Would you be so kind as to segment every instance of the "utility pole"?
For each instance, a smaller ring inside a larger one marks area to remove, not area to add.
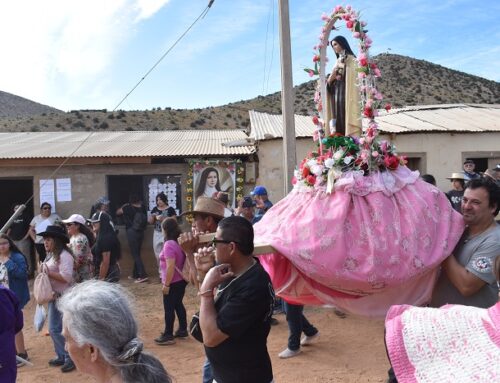
[[[294,171],[296,164],[296,140],[295,131],[294,108],[293,80],[292,71],[291,52],[289,7],[288,0],[279,0],[280,49],[281,63],[282,99],[283,133],[283,163],[284,195],[286,195],[292,190],[292,180]]]

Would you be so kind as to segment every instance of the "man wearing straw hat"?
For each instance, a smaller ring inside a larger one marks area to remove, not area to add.
[[[461,205],[464,193],[464,189],[465,185],[464,176],[462,173],[452,173],[451,177],[446,178],[451,181],[452,189],[446,193],[446,194],[452,205],[453,209],[460,213],[461,213]]]
[[[180,216],[193,215],[193,220],[191,232],[182,233],[178,240],[179,244],[185,253],[190,266],[190,282],[196,285],[203,280],[204,274],[200,276],[196,269],[194,261],[194,254],[200,246],[199,239],[199,235],[207,233],[215,233],[218,224],[224,217],[224,212],[225,208],[223,203],[213,198],[203,197],[199,197],[192,211],[185,212]],[[205,259],[211,268],[215,261],[215,257],[213,254],[211,259]],[[206,268],[208,272],[209,267]]]
[[[204,256],[198,258],[198,265],[203,264],[197,271],[194,260],[194,255],[202,245],[199,241],[199,235],[206,233],[212,233],[216,232],[219,222],[224,218],[225,205],[217,199],[205,197],[198,197],[192,211],[185,212],[180,216],[193,215],[193,220],[191,232],[182,233],[178,239],[178,243],[186,254],[186,257],[190,267],[190,282],[196,286],[202,282],[209,269],[215,265],[215,255],[213,251],[209,252],[204,252]],[[203,382],[213,382],[213,372],[207,358],[203,367]]]

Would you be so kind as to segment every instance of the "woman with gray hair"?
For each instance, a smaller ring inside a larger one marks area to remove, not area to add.
[[[137,337],[138,326],[132,311],[131,299],[125,289],[118,285],[102,281],[90,280],[74,286],[58,301],[58,307],[63,316],[63,329],[66,340],[66,347],[79,371],[91,375],[100,383],[137,382],[171,383],[171,379],[159,360],[150,354],[143,352],[143,344]]]

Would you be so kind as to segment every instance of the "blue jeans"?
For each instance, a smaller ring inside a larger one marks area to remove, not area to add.
[[[214,378],[213,377],[213,373],[211,367],[210,361],[206,357],[202,370],[203,375],[202,382],[203,383],[212,383]]]
[[[283,305],[289,329],[288,348],[294,351],[300,349],[300,339],[302,332],[307,336],[312,336],[319,332],[307,319],[303,314],[304,305],[296,305],[288,303],[283,299]]]
[[[139,278],[143,278],[147,277],[142,259],[141,258],[141,250],[142,244],[144,237],[144,232],[135,230],[131,228],[126,229],[126,233],[130,251],[132,257],[134,261],[134,266],[132,275],[135,279]]]
[[[65,361],[70,359],[68,352],[65,349],[65,339],[62,334],[62,316],[60,312],[56,307],[56,301],[52,301],[48,303],[48,321],[49,333],[51,337],[53,342],[56,355],[58,359]]]

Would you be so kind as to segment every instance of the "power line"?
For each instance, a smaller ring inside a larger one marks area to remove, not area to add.
[[[128,97],[145,79],[156,67],[180,41],[192,28],[200,19],[204,18],[210,9],[213,4],[215,0],[210,0],[208,5],[202,12],[194,21],[167,50],[156,62],[146,73],[135,85],[123,98],[115,107],[112,111],[114,112]]]

